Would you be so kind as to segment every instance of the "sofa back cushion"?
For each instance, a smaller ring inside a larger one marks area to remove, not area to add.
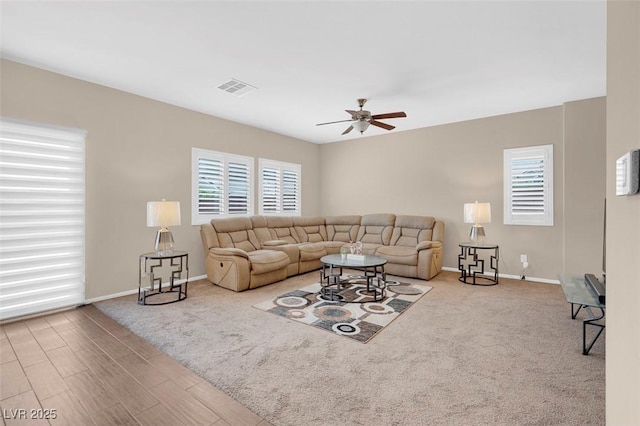
[[[271,235],[271,240],[282,240],[292,244],[299,243],[294,229],[292,217],[267,216],[265,217],[267,226]]]
[[[251,220],[245,216],[240,218],[224,218],[211,220],[211,224],[216,232],[218,241],[221,248],[238,248],[247,252],[251,252],[260,248],[260,244],[257,239],[253,231]]]
[[[397,246],[415,247],[419,243],[425,241],[431,241],[432,239],[435,220],[433,217],[423,216],[398,215],[396,218],[390,243],[390,245]]]
[[[264,242],[268,241],[273,239],[269,230],[267,227],[266,217],[258,215],[250,217],[253,227],[253,231],[261,246],[263,246]]]
[[[329,216],[325,218],[325,222],[328,240],[333,241],[352,242],[356,240],[360,226],[361,215],[345,215],[343,216]]]
[[[299,241],[304,243],[309,242],[313,243],[316,242],[327,241],[327,233],[324,218],[320,217],[293,217],[293,223],[296,234]]]
[[[373,214],[369,215],[363,215],[361,219],[361,225],[358,233],[357,240],[366,243],[389,245],[393,230],[395,219],[395,215],[391,214]]]

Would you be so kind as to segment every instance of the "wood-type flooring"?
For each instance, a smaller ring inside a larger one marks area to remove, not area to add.
[[[4,425],[44,424],[95,425],[225,425],[266,426],[270,424],[228,396],[197,375],[123,327],[90,304],[81,308],[0,325],[0,404]]]

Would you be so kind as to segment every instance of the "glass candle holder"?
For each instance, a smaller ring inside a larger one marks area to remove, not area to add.
[[[345,262],[347,257],[347,253],[348,251],[346,247],[342,247],[340,250],[341,258],[342,262]]]

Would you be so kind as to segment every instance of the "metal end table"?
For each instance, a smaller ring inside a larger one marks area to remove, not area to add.
[[[499,262],[499,246],[495,244],[467,242],[459,244],[461,251],[458,257],[458,268],[461,273],[459,281],[468,284],[486,286],[492,286],[498,284]],[[478,250],[492,250],[495,252],[491,255],[489,264],[490,274],[485,274],[485,260],[478,256]],[[479,283],[478,280],[484,280]]]
[[[152,252],[140,255],[139,260],[139,281],[138,304],[145,305],[161,305],[173,303],[186,299],[189,274],[188,263],[188,253],[185,251],[174,251],[166,253]],[[171,269],[168,287],[163,287],[162,280],[162,276],[156,278],[155,268],[161,268],[164,264],[166,260],[170,263],[168,265]],[[166,300],[159,302],[154,302],[146,300],[155,296],[169,293],[175,293],[176,298],[172,300]],[[149,286],[143,288],[142,283],[143,277],[149,275]],[[177,283],[182,277],[183,272],[187,275],[183,282]]]

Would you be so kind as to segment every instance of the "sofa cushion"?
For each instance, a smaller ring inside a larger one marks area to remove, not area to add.
[[[250,261],[252,274],[256,274],[256,275],[270,272],[281,269],[286,269],[290,262],[288,256],[285,252],[270,250],[256,250],[251,252],[247,253]]]
[[[216,231],[219,244],[221,248],[238,248],[248,252],[258,249],[260,245],[253,232],[251,220],[243,217],[241,218],[225,218],[212,220],[211,224]]]
[[[376,255],[383,257],[390,263],[397,264],[410,265],[414,266],[418,264],[418,252],[415,247],[399,246],[381,246],[376,250]]]
[[[300,257],[300,261],[303,262],[317,260],[328,254],[324,244],[314,243],[304,243],[299,245]]]
[[[265,246],[263,250],[275,250],[286,253],[289,258],[289,263],[297,265],[299,260],[300,255],[300,251],[298,245],[299,244],[280,244],[282,245]]]
[[[248,252],[252,252],[250,251],[256,250],[256,246],[254,246],[250,240],[249,233],[251,231],[236,231],[236,232],[225,234],[219,234],[219,239],[222,239],[221,236],[227,236],[231,239],[233,247],[242,249]]]
[[[249,256],[247,252],[241,249],[237,248],[225,248],[213,247],[209,249],[209,253],[213,255],[226,256],[234,256],[243,257],[249,260]]]
[[[263,248],[264,247],[268,247],[279,246],[288,244],[289,243],[285,240],[269,240],[262,243]]]
[[[267,216],[266,221],[267,227],[271,235],[271,240],[284,240],[291,244],[299,243],[293,227],[293,221],[291,217]]]
[[[398,246],[415,247],[418,243],[431,240],[433,233],[432,231],[436,220],[432,217],[400,215],[396,217],[396,219],[390,243],[390,245]]]
[[[361,216],[361,225],[358,233],[357,240],[363,243],[367,243],[385,245],[389,245],[393,231],[393,227],[395,220],[395,215],[391,214],[373,214]]]
[[[308,242],[318,242],[328,240],[325,223],[323,217],[293,217],[294,228],[296,232],[298,240],[303,243]]]
[[[340,241],[348,243],[356,240],[360,226],[361,215],[346,215],[344,216],[330,216],[325,218],[325,222],[327,233],[327,237],[329,241]]]
[[[257,239],[261,246],[264,246],[264,242],[269,240],[273,240],[270,232],[267,226],[266,217],[258,215],[250,217],[252,224],[254,233]]]
[[[321,245],[326,248],[327,252],[327,254],[332,254],[339,253],[341,248],[344,247],[348,249],[349,245],[350,244],[342,241],[326,241],[322,242],[316,243]]]
[[[367,255],[376,255],[377,250],[382,247],[384,247],[380,244],[372,243],[363,243],[362,246],[362,254]]]
[[[211,223],[215,230],[218,232],[226,233],[241,230],[248,230],[253,228],[251,220],[247,217],[239,217],[235,218],[227,218],[213,219]]]

